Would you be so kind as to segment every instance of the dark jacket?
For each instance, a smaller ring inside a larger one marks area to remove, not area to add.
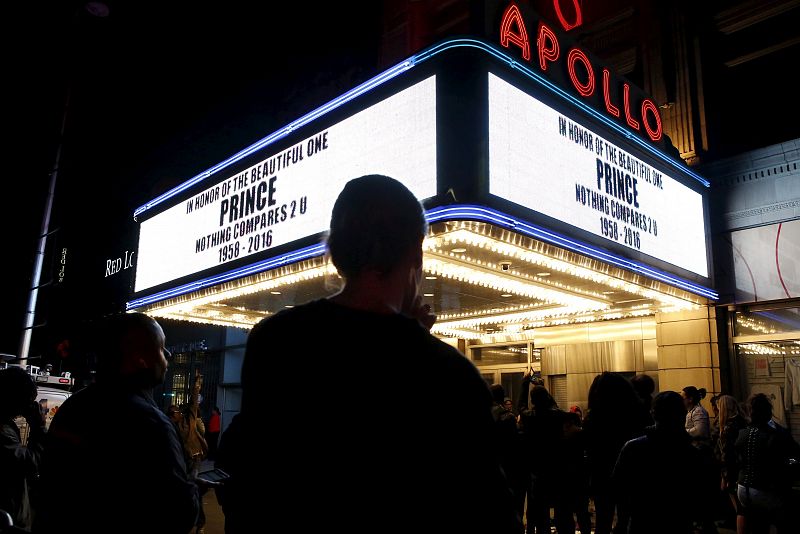
[[[236,521],[248,533],[247,524],[296,532],[310,532],[320,529],[332,532],[505,533],[521,531],[508,484],[499,464],[490,390],[472,363],[456,350],[435,338],[416,321],[400,315],[363,312],[321,300],[287,310],[261,321],[249,334],[242,372],[242,412],[221,437],[219,465],[233,476],[223,498],[226,506],[226,528]],[[297,396],[297,380],[274,380],[297,375],[298,368],[306,369],[302,382],[312,381],[313,389]],[[449,408],[445,420],[431,406],[441,398]]]
[[[793,473],[789,467],[789,458],[800,458],[800,447],[787,430],[781,427],[775,428],[769,425],[750,425],[739,432],[734,446],[736,451],[739,464],[738,483],[744,486],[767,491],[788,491],[792,482],[791,477]]]
[[[693,532],[692,520],[697,514],[701,505],[697,499],[687,498],[687,491],[693,487],[696,475],[702,468],[702,453],[691,444],[691,439],[683,429],[678,427],[669,431],[654,427],[646,429],[645,435],[627,442],[621,451],[613,473],[613,486],[618,499],[629,512],[630,518],[629,534],[689,534]]]
[[[29,427],[29,432],[27,446],[21,445],[20,430],[12,418],[0,421],[0,509],[9,513],[17,526],[24,527],[30,527],[32,518],[29,496],[29,487],[38,475],[44,432],[44,427]]]
[[[194,525],[198,512],[197,487],[188,478],[181,445],[172,422],[158,408],[147,393],[125,390],[119,387],[93,385],[69,397],[53,418],[48,434],[42,461],[42,482],[43,498],[47,505],[37,517],[35,532],[128,533],[150,532],[184,534]]]

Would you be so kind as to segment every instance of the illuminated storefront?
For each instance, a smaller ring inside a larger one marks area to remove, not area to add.
[[[667,151],[656,106],[626,83],[616,82],[609,70],[554,31],[508,10],[498,14],[499,44],[475,39],[448,40],[421,52],[139,208],[135,215],[140,224],[134,295],[126,307],[162,318],[231,328],[237,339],[258,321],[281,310],[334,292],[338,277],[320,245],[335,198],[348,180],[364,174],[385,174],[403,181],[424,204],[431,229],[425,245],[423,294],[439,317],[432,332],[466,352],[487,379],[512,386],[529,366],[540,372],[560,403],[585,405],[589,382],[600,370],[653,374],[665,390],[694,385],[718,392],[720,381],[708,223],[707,182]],[[240,366],[240,346],[226,355],[225,368]],[[235,368],[227,382],[235,390]]]

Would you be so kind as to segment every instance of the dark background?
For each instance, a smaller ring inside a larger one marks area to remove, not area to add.
[[[3,252],[0,256],[3,317],[0,352],[17,354],[50,171],[54,164],[67,87],[72,88],[51,224],[57,231],[49,240],[41,284],[55,277],[62,248],[67,248],[64,281],[40,289],[36,323],[48,324],[36,330],[29,355],[52,356],[59,341],[70,337],[80,324],[125,306],[133,269],[105,277],[106,262],[135,249],[137,228],[132,216],[134,209],[376,73],[381,26],[381,3],[197,2],[112,1],[105,2],[111,13],[105,18],[92,17],[81,2],[45,1],[7,7],[5,18],[13,30],[4,32],[6,104],[4,127],[5,162],[2,220]]]

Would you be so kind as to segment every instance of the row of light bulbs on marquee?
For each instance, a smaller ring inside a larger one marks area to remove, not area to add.
[[[765,322],[737,312],[736,317],[736,321],[739,326],[745,329],[751,330],[765,334],[771,334],[779,332],[774,327],[769,325]]]
[[[800,355],[800,342],[794,341],[786,344],[774,343],[744,343],[736,345],[741,355],[778,355],[795,356]]]
[[[698,303],[629,282],[613,276],[537,252],[484,233],[493,227],[481,223],[458,222],[449,224],[450,230],[442,234],[427,237],[423,243],[425,272],[430,275],[537,301],[533,303],[440,315],[432,331],[443,336],[473,339],[484,334],[484,326],[497,325],[502,334],[523,339],[530,328],[652,315],[657,311],[676,311],[700,307]],[[327,281],[339,278],[334,266],[325,257],[319,257],[256,274],[151,305],[145,311],[155,316],[200,323],[249,328],[270,312],[243,309],[222,304],[244,296],[260,293],[275,293],[308,281],[323,278]],[[530,274],[514,269],[502,270],[499,264],[450,250],[464,245],[489,252],[510,260],[535,266],[548,273]],[[615,306],[608,294],[624,292],[654,301],[652,306],[648,303],[622,309]],[[562,273],[574,278],[600,284],[610,291],[598,292],[550,278],[547,274],[552,272]],[[517,233],[503,232],[510,238],[521,238]]]

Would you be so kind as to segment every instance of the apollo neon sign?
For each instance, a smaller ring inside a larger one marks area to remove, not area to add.
[[[499,36],[501,46],[510,49],[514,47],[519,50],[524,60],[537,64],[540,70],[545,74],[552,65],[560,61],[565,62],[567,71],[573,87],[582,98],[592,98],[600,85],[603,95],[604,111],[620,121],[622,113],[628,127],[638,133],[643,132],[654,142],[660,141],[663,133],[662,123],[658,107],[651,98],[644,98],[639,106],[631,106],[631,87],[629,83],[620,81],[606,68],[596,69],[585,52],[575,45],[565,52],[555,32],[545,22],[539,21],[536,29],[535,40],[532,46],[529,30],[517,4],[511,3],[505,10],[501,19]],[[578,25],[582,22],[578,8],[575,22],[561,21],[566,30]],[[612,86],[618,96],[621,84],[622,102],[620,103],[612,97]],[[559,19],[564,17],[558,8]],[[532,59],[532,51],[537,56]]]

